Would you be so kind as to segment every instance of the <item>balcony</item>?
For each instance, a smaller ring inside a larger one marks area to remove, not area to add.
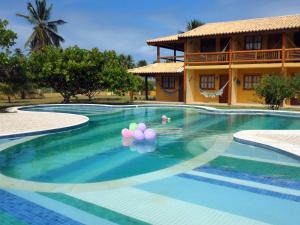
[[[300,48],[292,48],[290,49],[279,49],[257,50],[252,50],[224,52],[219,52],[197,53],[187,53],[185,61],[187,66],[208,65],[215,65],[238,64],[243,64],[266,63],[271,63],[294,62],[300,62]]]

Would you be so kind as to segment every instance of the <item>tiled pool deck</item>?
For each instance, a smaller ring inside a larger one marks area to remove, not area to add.
[[[0,224],[84,224],[177,224],[181,225],[188,224],[281,224],[300,225],[300,162],[284,156],[275,159],[264,153],[265,149],[259,149],[255,155],[245,149],[242,154],[231,150],[220,153],[218,158],[211,156],[210,162],[203,161],[201,165],[174,173],[136,183],[130,183],[100,190],[85,188],[46,192],[25,190],[21,188],[16,188],[12,185],[4,188],[0,179]],[[5,148],[11,144],[27,140],[31,137],[23,137],[19,139],[0,139],[0,150]],[[258,171],[254,164],[259,163],[263,171]],[[223,143],[232,144],[232,139],[224,139]],[[236,170],[243,163],[244,171]],[[269,139],[278,138],[271,135]],[[291,142],[288,136],[287,141]],[[298,139],[293,138],[292,142]]]

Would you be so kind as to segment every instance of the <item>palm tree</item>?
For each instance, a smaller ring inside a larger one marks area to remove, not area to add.
[[[52,3],[48,8],[47,5],[46,0],[35,0],[35,8],[30,1],[27,5],[27,9],[30,15],[25,15],[18,13],[16,15],[26,19],[29,23],[33,25],[33,32],[25,44],[25,47],[30,47],[32,51],[39,51],[48,45],[60,46],[60,43],[65,41],[58,33],[57,25],[61,25],[67,23],[60,19],[49,22],[52,8]]]
[[[186,31],[189,31],[194,29],[200,26],[204,25],[205,24],[201,21],[196,19],[193,19],[187,23],[186,27]]]
[[[201,21],[196,19],[194,19],[190,20],[189,23],[188,21],[186,25],[186,29],[185,33],[187,31],[193,30],[194,29],[205,24],[205,23]],[[185,31],[178,31],[179,34],[184,33],[184,32]]]

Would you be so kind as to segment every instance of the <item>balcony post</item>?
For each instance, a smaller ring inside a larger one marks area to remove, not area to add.
[[[229,70],[228,77],[229,81],[228,86],[228,105],[231,105],[232,101],[232,79],[233,81],[232,76],[232,66],[231,68],[232,60],[232,53],[233,41],[233,37],[230,37],[229,50]]]
[[[159,63],[160,63],[160,46],[157,46],[157,58],[156,62]]]
[[[184,44],[184,72],[183,77],[184,75],[183,80],[183,94],[184,102],[185,104],[187,99],[186,98],[187,82],[187,72],[186,68],[187,62],[187,50],[188,52],[187,46],[187,42],[185,39]]]
[[[145,99],[148,100],[148,75],[145,75]]]
[[[286,47],[286,34],[284,31],[282,34],[282,54],[281,52],[282,56],[281,55],[282,59],[282,71],[283,73],[285,69],[284,67],[285,61]]]
[[[173,56],[174,58],[173,57],[174,60],[172,61],[176,62],[176,49],[175,47],[173,54],[174,52]]]

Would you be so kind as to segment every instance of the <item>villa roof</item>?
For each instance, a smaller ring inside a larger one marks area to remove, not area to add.
[[[164,47],[171,48],[176,45],[177,49],[183,50],[183,38],[192,37],[197,37],[232,34],[245,33],[256,32],[271,31],[300,28],[300,14],[295,14],[297,15],[292,15],[271,17],[251,19],[241,20],[222,22],[208,23],[194,29],[181,34],[178,34],[147,40],[148,45],[160,46]]]
[[[202,26],[196,28],[192,30],[179,35],[179,40],[180,38],[193,37],[207,36],[218,35],[231,34],[244,33],[265,31],[272,31],[279,30],[300,28],[300,14],[292,15],[271,17],[252,19],[223,22],[209,23]]]
[[[149,40],[147,40],[148,45],[149,44],[154,43],[161,43],[173,41],[178,41],[178,34],[174,34],[176,35],[171,35],[163,37],[153,39]]]
[[[172,62],[168,63],[158,63],[150,64],[146,66],[130,69],[127,71],[131,73],[143,75],[148,74],[159,74],[182,73],[184,69],[184,66],[183,62]]]

